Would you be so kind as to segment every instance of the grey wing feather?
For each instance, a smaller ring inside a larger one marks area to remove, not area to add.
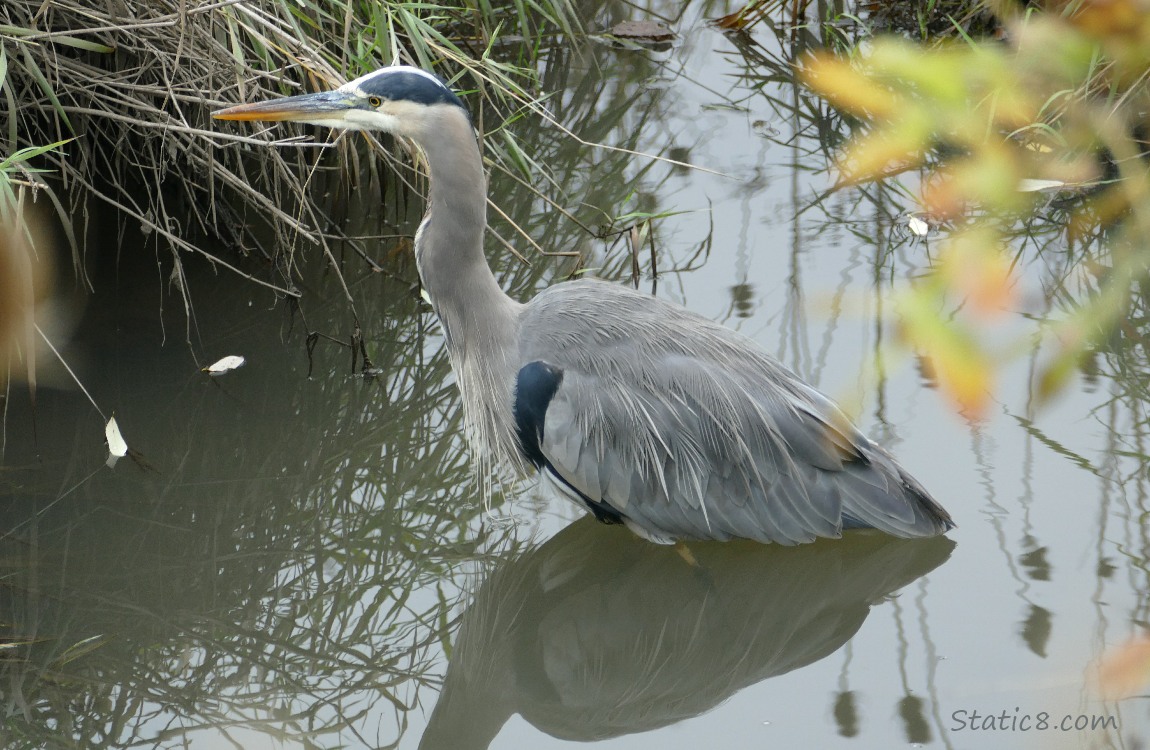
[[[556,472],[574,487],[596,502],[606,502],[637,525],[671,538],[711,538],[750,537],[768,541],[795,543],[838,534],[842,509],[834,492],[812,496],[807,490],[801,459],[791,458],[784,443],[764,422],[756,431],[753,417],[741,419],[729,410],[725,418],[696,398],[674,407],[664,392],[638,389],[567,369],[561,386],[548,409],[541,449]],[[667,375],[664,387],[675,388],[676,375]]]
[[[632,524],[663,538],[706,539],[748,538],[790,544],[841,534],[843,527],[867,526],[902,536],[932,536],[950,527],[949,517],[893,459],[854,428],[836,406],[738,334],[674,306],[603,283],[579,282],[554,287],[536,299],[537,310],[524,322],[524,360],[544,360],[564,370],[562,383],[548,405],[540,448],[555,473],[592,500],[609,505]],[[621,308],[608,316],[604,296]],[[592,305],[581,298],[589,287],[594,290]],[[533,329],[549,334],[532,336]]]

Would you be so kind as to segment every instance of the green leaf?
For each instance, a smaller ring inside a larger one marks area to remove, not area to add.
[[[51,144],[40,146],[28,147],[20,149],[0,162],[0,172],[9,171],[14,165],[25,162],[42,154],[55,149],[76,139],[68,138]]]

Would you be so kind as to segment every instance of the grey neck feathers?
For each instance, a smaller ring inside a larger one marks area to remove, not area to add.
[[[425,152],[430,172],[430,185],[427,213],[416,239],[417,264],[422,282],[444,327],[453,351],[491,343],[483,340],[500,331],[509,332],[518,307],[498,286],[483,253],[483,239],[486,222],[486,181],[481,158],[471,125],[463,111],[453,105],[438,105],[441,109],[435,123],[420,136],[419,142]]]
[[[521,305],[502,292],[483,254],[483,240],[486,221],[486,182],[482,161],[470,122],[463,110],[451,105],[440,105],[432,126],[426,128],[418,140],[425,153],[430,173],[428,211],[416,238],[416,258],[421,279],[444,329],[453,366],[462,395],[469,442],[479,461],[481,475],[501,463],[517,458],[511,403],[518,348],[518,318]]]

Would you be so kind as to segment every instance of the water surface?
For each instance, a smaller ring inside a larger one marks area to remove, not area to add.
[[[939,238],[913,239],[902,221],[913,205],[891,186],[829,192],[828,151],[840,130],[788,76],[804,36],[764,23],[751,38],[729,38],[702,22],[734,9],[712,4],[668,18],[682,38],[671,50],[622,50],[595,43],[553,51],[543,75],[558,119],[584,138],[707,167],[708,172],[573,143],[554,130],[516,122],[515,137],[554,170],[550,197],[594,230],[634,210],[653,214],[654,248],[638,253],[639,285],[745,332],[843,405],[938,497],[960,524],[946,539],[906,542],[865,535],[793,549],[738,544],[697,546],[698,564],[604,526],[529,486],[484,497],[469,477],[453,384],[438,329],[414,289],[414,270],[388,239],[369,246],[373,257],[389,259],[386,274],[344,264],[377,378],[353,375],[351,350],[321,337],[308,355],[307,333],[349,336],[349,313],[332,272],[317,270],[304,280],[303,316],[243,280],[190,262],[191,324],[167,280],[165,259],[133,255],[97,280],[66,354],[105,415],[114,412],[139,459],[104,467],[103,418],[63,374],[45,375],[33,409],[21,385],[10,388],[0,485],[4,712],[5,747],[562,747],[590,741],[615,748],[780,747],[1136,747],[1148,729],[1143,699],[1102,703],[1090,687],[1096,659],[1143,628],[1147,607],[1143,390],[1145,352],[1117,338],[1051,407],[1032,409],[1033,361],[1024,359],[1000,372],[993,407],[979,423],[961,419],[896,339],[889,299],[925,269]],[[534,239],[555,250],[579,250],[599,275],[629,280],[633,261],[625,239],[592,236],[496,173],[491,194]],[[493,216],[493,230],[534,258],[530,267],[514,262],[494,237],[487,246],[508,289],[524,298],[571,272],[570,261],[534,257],[507,221]],[[1021,266],[1035,286],[1060,275],[1071,257],[1055,240],[1039,238]],[[245,355],[245,368],[213,380],[197,370],[225,353]],[[419,207],[405,205],[395,214],[398,232],[412,232]],[[1080,716],[1100,717],[1110,728],[1075,731]],[[1025,331],[1034,310],[1007,323]]]

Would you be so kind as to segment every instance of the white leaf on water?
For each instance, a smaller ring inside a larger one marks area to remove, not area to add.
[[[921,218],[912,215],[908,217],[907,224],[911,232],[917,236],[923,237],[929,233],[929,224]]]
[[[128,447],[121,433],[115,418],[111,417],[108,421],[105,430],[106,441],[111,455],[118,458],[126,456],[128,452]]]
[[[1056,189],[1060,189],[1066,187],[1067,183],[1063,181],[1039,179],[1025,178],[1019,180],[1015,190],[1022,192],[1033,192]]]
[[[238,368],[244,365],[246,361],[244,357],[236,355],[230,355],[224,357],[203,370],[213,375],[217,375],[225,373]]]

